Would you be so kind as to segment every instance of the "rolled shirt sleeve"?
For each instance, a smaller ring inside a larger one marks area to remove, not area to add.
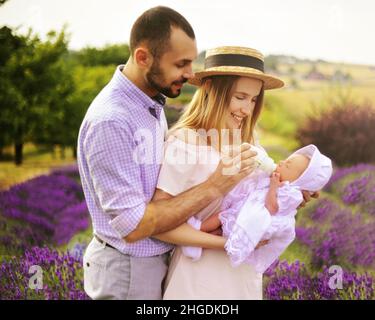
[[[136,229],[144,214],[146,207],[146,201],[143,189],[140,166],[133,158],[136,147],[133,135],[130,128],[113,120],[99,122],[91,126],[88,131],[84,144],[84,149],[87,156],[87,163],[94,189],[103,212],[111,216],[110,226],[123,238]]]

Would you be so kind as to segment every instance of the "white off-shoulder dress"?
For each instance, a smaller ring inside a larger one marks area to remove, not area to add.
[[[247,299],[258,300],[262,299],[262,274],[256,272],[253,266],[247,264],[243,264],[237,267],[233,267],[225,250],[203,249],[201,257],[197,262],[182,254],[182,247],[177,246],[173,253],[165,283],[163,299],[189,300],[198,299],[222,299],[226,300],[235,299]],[[189,144],[171,135],[167,140],[165,146],[165,154],[158,180],[157,188],[162,190],[172,195],[176,195],[197,185],[207,180],[210,175],[215,171],[220,160],[220,155],[212,146]],[[203,221],[212,214],[220,211],[221,204],[223,199],[217,199],[194,216],[199,221]]]

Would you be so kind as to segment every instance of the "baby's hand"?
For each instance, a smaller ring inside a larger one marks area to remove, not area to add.
[[[282,186],[283,184],[280,180],[280,174],[276,172],[273,172],[271,176],[271,179],[270,183],[271,187],[275,187],[278,188]]]

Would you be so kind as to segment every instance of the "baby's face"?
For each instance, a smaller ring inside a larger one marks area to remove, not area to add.
[[[275,171],[279,173],[280,175],[280,180],[283,181],[287,181],[291,182],[297,179],[305,171],[308,166],[310,159],[305,156],[297,154],[296,155],[292,155],[285,160],[280,161]]]

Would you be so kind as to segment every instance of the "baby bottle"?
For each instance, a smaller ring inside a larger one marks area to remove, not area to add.
[[[258,147],[251,145],[251,150],[252,150],[258,153],[257,154],[254,158],[255,160],[258,164],[258,168],[269,174],[270,174],[276,169],[277,165],[272,158],[270,158],[266,152],[262,149]]]

